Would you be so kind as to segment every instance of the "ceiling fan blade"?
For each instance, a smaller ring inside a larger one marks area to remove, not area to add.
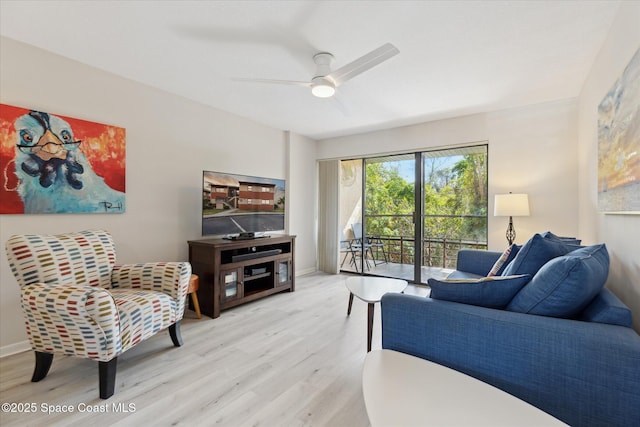
[[[264,79],[242,78],[233,78],[232,80],[236,81],[251,82],[261,83],[278,84],[294,85],[304,87],[310,87],[312,83],[308,82],[298,81],[284,80]]]
[[[347,105],[345,103],[340,95],[337,94],[330,98],[330,99],[333,104],[343,115],[347,117],[351,116],[351,112]]]
[[[344,66],[330,73],[327,77],[332,78],[337,87],[338,86],[367,70],[383,62],[399,53],[399,51],[392,43],[387,43],[382,46]]]

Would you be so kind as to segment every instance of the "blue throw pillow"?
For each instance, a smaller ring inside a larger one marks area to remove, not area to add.
[[[549,231],[542,233],[543,238],[547,238],[563,242],[567,244],[576,246],[575,249],[578,249],[581,244],[581,240],[574,237],[568,237],[558,236]]]
[[[564,256],[554,258],[542,267],[529,283],[517,294],[507,306],[507,310],[524,313],[563,318],[572,318],[579,314],[597,295],[603,287],[607,279],[609,268],[609,256],[605,245],[601,244],[578,249]]]
[[[492,308],[504,308],[518,292],[531,278],[529,275],[518,275],[509,277],[505,276],[496,276],[477,279],[457,280],[438,280],[432,278],[428,280],[428,284],[431,288],[431,298],[456,302]]]
[[[554,239],[549,238],[545,238],[540,234],[536,234],[521,247],[516,256],[503,271],[501,275],[508,276],[523,274],[529,274],[533,277],[542,266],[552,259],[566,254],[575,249],[575,247]]]

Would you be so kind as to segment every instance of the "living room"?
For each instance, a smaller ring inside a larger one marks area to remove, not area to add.
[[[286,179],[288,184],[286,232],[296,236],[296,276],[303,277],[318,271],[316,224],[320,209],[316,190],[318,162],[384,153],[453,146],[489,141],[489,194],[524,191],[529,193],[532,215],[517,219],[518,244],[524,243],[533,233],[551,230],[561,235],[578,236],[587,244],[606,243],[612,258],[607,286],[634,312],[634,330],[640,330],[640,248],[640,223],[637,215],[609,215],[597,209],[597,106],[629,62],[640,45],[640,3],[609,2],[613,17],[606,36],[585,73],[579,90],[574,96],[492,111],[462,110],[411,124],[315,139],[288,129],[293,127],[277,128],[153,87],[153,75],[146,85],[13,38],[2,30],[0,45],[0,103],[117,125],[126,129],[128,169],[126,178],[127,210],[122,214],[0,215],[0,240],[4,244],[11,235],[23,233],[55,233],[101,228],[113,233],[119,262],[188,261],[188,240],[201,238],[201,200],[202,170],[209,170]],[[6,357],[29,349],[20,302],[20,292],[5,257],[0,258],[0,356]],[[504,234],[505,218],[488,216],[488,248],[502,251],[506,245]],[[187,349],[196,338],[195,332],[188,335],[188,325],[214,324],[225,317],[206,319],[183,326]],[[11,18],[2,0],[2,23]],[[154,364],[154,353],[144,356],[146,364]],[[549,67],[549,74],[572,72]],[[1,395],[3,401],[27,398]],[[119,49],[127,49],[126,41],[121,40]],[[162,348],[162,341],[154,341],[155,348]],[[93,370],[87,375],[96,383]],[[29,386],[47,386],[46,381]],[[29,372],[22,379],[28,384]]]

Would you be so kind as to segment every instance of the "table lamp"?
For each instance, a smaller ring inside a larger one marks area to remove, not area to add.
[[[530,214],[527,194],[514,194],[510,192],[509,194],[496,194],[494,202],[494,216],[509,216],[509,224],[506,232],[506,236],[509,246],[514,242],[516,235],[512,218],[514,216],[529,216]]]

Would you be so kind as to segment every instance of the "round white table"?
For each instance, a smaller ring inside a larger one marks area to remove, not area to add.
[[[399,293],[403,292],[408,284],[406,280],[379,277],[361,276],[347,278],[346,282],[346,286],[350,293],[347,315],[350,315],[353,301],[354,295],[363,301],[368,302],[368,333],[367,352],[371,351],[372,333],[375,303],[380,301],[383,295],[390,292]]]
[[[372,427],[391,426],[395,427],[412,426],[522,426],[565,426],[562,422],[539,409],[495,387],[457,371],[421,358],[390,350],[377,350],[367,354],[364,365],[362,383],[366,410]]]

